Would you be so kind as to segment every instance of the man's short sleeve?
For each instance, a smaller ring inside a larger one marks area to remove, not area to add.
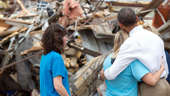
[[[148,72],[149,74],[149,70],[146,66],[145,68],[145,65],[138,60],[136,60],[132,62],[130,66],[131,66],[132,73],[135,79],[139,81],[141,81],[141,80],[145,74],[146,75]]]
[[[52,69],[52,74],[53,78],[57,77],[58,76],[62,76],[62,78],[64,78],[64,74],[65,70],[64,62],[61,55],[57,53],[54,52],[53,54],[52,63],[52,67],[51,71]]]
[[[104,75],[107,80],[113,80],[124,70],[130,65],[130,63],[140,56],[141,50],[140,52],[141,48],[140,46],[139,48],[139,45],[133,38],[129,37],[121,46],[118,54],[113,64],[108,68],[104,71]]]

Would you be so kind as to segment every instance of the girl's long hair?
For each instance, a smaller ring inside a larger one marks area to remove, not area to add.
[[[45,30],[45,31],[42,37],[41,42],[43,49],[43,54],[47,54],[51,51],[53,51],[57,52],[61,54],[63,52],[64,46],[63,37],[65,36],[66,32],[63,27],[62,28],[59,24],[53,23]]]
[[[115,36],[114,40],[113,53],[112,58],[116,58],[118,54],[120,47],[128,37],[128,33],[121,30],[122,31],[117,32]],[[151,32],[152,32],[157,35],[160,35],[159,32],[156,31],[156,29],[146,24],[141,25],[143,26],[143,28]]]
[[[113,53],[113,54],[112,58],[116,58],[117,55],[119,51],[120,47],[128,37],[128,33],[127,33],[123,31],[120,31],[116,33],[114,40]]]

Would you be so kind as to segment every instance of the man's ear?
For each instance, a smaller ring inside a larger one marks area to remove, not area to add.
[[[136,22],[140,21],[139,20],[139,17],[137,15],[136,17]]]
[[[121,29],[123,27],[123,23],[122,25],[119,21],[118,23]]]

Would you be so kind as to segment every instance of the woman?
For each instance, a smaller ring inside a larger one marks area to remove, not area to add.
[[[42,43],[43,50],[43,54],[41,58],[40,65],[40,95],[43,96],[71,96],[69,88],[68,74],[62,58],[61,53],[63,53],[63,50],[66,40],[64,36],[66,32],[65,31],[60,25],[53,23],[48,27],[44,33],[41,41]]]
[[[164,65],[163,63],[159,71],[154,73],[155,74],[149,73],[149,70],[138,60],[136,60],[132,62],[124,71],[120,73],[116,79],[112,80],[105,80],[106,88],[106,92],[105,90],[104,96],[137,96],[138,94],[138,82],[142,81],[149,85],[153,86],[156,85],[156,84],[160,78],[160,76],[164,70]],[[110,67],[117,55],[119,51],[119,49],[122,43],[126,40],[128,36],[127,33],[123,32],[118,32],[115,37],[114,44],[114,52],[108,56],[106,58],[103,65],[103,69],[105,70]]]

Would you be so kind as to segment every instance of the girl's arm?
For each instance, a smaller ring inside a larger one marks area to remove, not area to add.
[[[59,96],[69,96],[68,92],[67,91],[63,85],[62,82],[62,77],[60,76],[58,76],[54,78],[53,81],[55,90],[61,95]]]

